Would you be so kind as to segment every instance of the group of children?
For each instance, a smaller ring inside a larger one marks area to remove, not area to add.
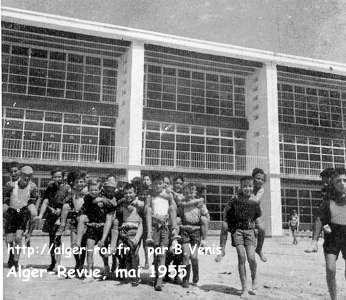
[[[206,246],[206,242],[210,217],[205,203],[203,186],[195,183],[184,184],[184,177],[178,176],[171,181],[170,177],[159,174],[135,178],[129,183],[116,181],[115,177],[110,175],[104,180],[89,178],[87,173],[76,169],[66,174],[61,170],[57,169],[51,172],[52,178],[42,196],[39,197],[38,189],[32,180],[33,170],[28,166],[20,167],[15,163],[10,166],[10,180],[4,187],[4,211],[6,242],[11,249],[7,266],[18,269],[18,265],[20,250],[14,250],[14,246],[21,245],[23,235],[28,245],[31,234],[37,220],[44,219],[43,231],[48,233],[51,252],[51,263],[47,271],[56,271],[56,267],[61,264],[61,257],[55,249],[61,247],[61,236],[65,231],[68,219],[72,248],[81,250],[74,253],[76,271],[83,269],[86,256],[87,270],[92,271],[94,267],[94,246],[108,250],[100,253],[104,264],[104,273],[106,277],[118,268],[135,269],[139,267],[139,248],[143,244],[145,255],[145,268],[149,267],[148,248],[154,247],[155,290],[162,291],[163,280],[170,280],[170,275],[161,270],[168,270],[172,262],[175,269],[183,265],[185,271],[181,277],[176,270],[173,280],[188,288],[192,271],[192,283],[196,285],[199,280],[198,251],[191,250]],[[232,244],[238,255],[238,268],[242,289],[242,296],[255,292],[257,287],[257,266],[255,252],[263,262],[267,261],[262,250],[265,235],[261,202],[264,192],[265,174],[262,169],[255,168],[252,176],[241,177],[239,193],[225,206],[220,237],[221,254],[216,257],[216,261],[220,262],[225,254],[225,249],[228,233],[231,232]],[[336,260],[340,251],[346,260],[346,169],[328,169],[321,173],[323,185],[323,201],[315,222],[312,247],[308,252],[317,252],[317,240],[323,227],[326,233],[324,247],[328,288],[332,299],[336,299],[336,285],[335,280]],[[252,286],[250,292],[247,285],[245,264],[247,259],[251,272]],[[135,276],[131,284],[136,287],[141,281],[140,276]],[[179,245],[183,253],[174,251]],[[109,267],[109,257],[112,257],[112,265]]]
[[[175,177],[172,184],[170,177],[157,174],[151,177],[147,175],[142,178],[135,178],[129,183],[116,181],[116,177],[109,175],[105,180],[89,178],[88,173],[75,169],[66,174],[61,169],[56,169],[51,172],[52,178],[40,199],[36,185],[32,181],[33,169],[27,165],[21,168],[14,162],[10,167],[10,181],[4,186],[4,212],[6,240],[10,250],[8,266],[17,270],[20,251],[14,247],[20,245],[24,235],[28,246],[32,231],[38,220],[45,219],[42,230],[49,234],[49,245],[51,261],[47,271],[56,272],[61,262],[61,251],[56,251],[61,245],[61,237],[67,228],[68,223],[75,262],[75,271],[84,269],[85,257],[88,271],[92,272],[94,267],[94,247],[98,245],[104,265],[104,275],[109,276],[117,269],[137,270],[139,266],[139,251],[142,240],[146,255],[145,267],[149,268],[148,247],[154,248],[155,290],[162,290],[163,280],[169,280],[169,274],[161,269],[170,270],[168,266],[172,261],[176,269],[184,266],[185,272],[181,273],[177,270],[174,280],[181,283],[183,287],[188,287],[191,270],[193,274],[193,285],[199,282],[198,251],[191,251],[197,244],[197,248],[206,245],[209,217],[203,196],[205,191],[202,185],[192,183],[184,184],[184,177]],[[132,279],[132,286],[137,286],[140,282],[140,275]],[[175,253],[178,244],[183,251]],[[109,266],[109,257],[112,257],[112,267]]]

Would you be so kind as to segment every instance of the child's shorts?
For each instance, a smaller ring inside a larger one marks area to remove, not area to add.
[[[340,252],[341,251],[343,258],[346,259],[346,225],[341,225],[331,224],[331,233],[327,234],[324,235],[325,240],[324,241],[323,247],[325,254],[333,254],[337,256],[337,258]]]
[[[55,234],[58,229],[59,225],[58,227],[57,222],[60,217],[61,216],[56,215],[49,211],[45,215],[45,221],[42,228],[42,232],[53,234]]]
[[[153,223],[152,226],[152,237],[154,242],[154,246],[157,247],[168,247],[169,245],[169,230],[167,225],[163,225],[155,223]]]
[[[199,226],[198,228],[188,229],[181,229],[180,233],[181,237],[181,243],[184,244],[188,243],[192,245],[193,246],[195,245],[199,245],[201,241],[201,232]]]
[[[90,239],[95,241],[96,243],[102,239],[104,226],[97,227],[91,226],[87,226],[87,229],[85,235],[86,239]]]
[[[255,238],[255,233],[254,229],[246,229],[248,230],[240,229],[235,229],[237,230],[233,233],[232,234],[232,246],[235,247],[240,245],[247,246],[252,246],[256,247],[257,241],[256,236]]]
[[[27,206],[17,210],[13,208],[9,207],[5,215],[6,220],[5,233],[16,233],[17,230],[21,230],[25,232],[27,223],[30,219],[30,213]]]

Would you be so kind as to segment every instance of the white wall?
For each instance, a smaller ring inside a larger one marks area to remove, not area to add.
[[[246,111],[249,122],[249,129],[247,135],[247,155],[256,156],[262,156],[266,158],[265,166],[264,170],[267,176],[267,180],[265,184],[265,193],[262,201],[262,205],[267,235],[272,236],[282,235],[281,197],[280,182],[280,163],[279,140],[278,106],[277,87],[277,73],[275,64],[264,64],[263,67],[247,78],[246,83]]]

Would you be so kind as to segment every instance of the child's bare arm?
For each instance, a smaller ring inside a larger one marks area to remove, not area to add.
[[[113,220],[113,215],[112,213],[108,213],[106,216],[106,220],[104,226],[103,233],[101,241],[100,241],[102,245],[104,244],[105,240],[106,240],[112,226]]]
[[[183,207],[187,207],[196,206],[203,205],[204,203],[204,198],[201,198],[197,199],[192,199],[189,201],[185,202],[181,202],[180,205]]]

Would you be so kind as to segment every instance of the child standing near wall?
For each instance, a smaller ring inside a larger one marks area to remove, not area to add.
[[[248,293],[248,289],[245,264],[247,259],[251,271],[252,287],[252,292],[255,293],[257,286],[257,265],[255,255],[256,242],[255,233],[256,219],[261,216],[261,210],[259,204],[251,199],[253,190],[253,177],[248,176],[240,179],[240,186],[241,192],[237,199],[232,202],[231,203],[226,216],[227,223],[232,235],[232,245],[236,248],[238,256],[238,268],[242,289],[241,296],[246,297]]]

